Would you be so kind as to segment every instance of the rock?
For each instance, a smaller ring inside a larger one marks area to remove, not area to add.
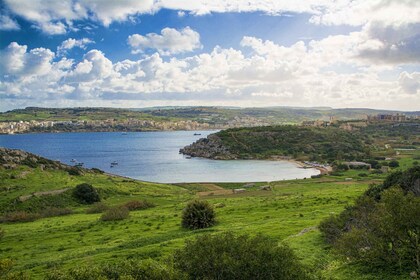
[[[410,271],[410,277],[414,279],[417,279],[418,276],[416,271],[412,271],[411,273]]]

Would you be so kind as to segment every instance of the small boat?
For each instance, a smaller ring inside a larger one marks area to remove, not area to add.
[[[194,137],[195,136],[201,135],[201,133],[194,133]]]
[[[70,162],[77,162],[77,160],[75,159],[71,159]]]
[[[118,162],[117,161],[113,161],[112,163],[111,161],[111,166],[119,165],[118,164]]]

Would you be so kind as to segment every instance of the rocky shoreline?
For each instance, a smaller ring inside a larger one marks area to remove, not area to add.
[[[199,157],[218,160],[226,160],[239,159],[238,155],[233,154],[227,147],[223,145],[222,141],[216,134],[212,134],[207,136],[207,138],[201,138],[195,142],[179,150],[180,153],[188,156],[195,157]]]
[[[198,157],[217,160],[226,160],[245,159],[238,155],[231,152],[228,147],[224,145],[222,140],[215,134],[210,134],[205,138],[201,138],[195,142],[179,150],[180,153],[191,157]],[[321,174],[327,174],[332,171],[325,168],[310,166],[300,161],[298,161],[289,156],[272,156],[264,160],[284,161],[288,161],[296,164],[300,168],[314,168],[320,171]],[[251,160],[257,158],[245,158]]]

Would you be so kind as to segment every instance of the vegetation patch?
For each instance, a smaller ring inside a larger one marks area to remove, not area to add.
[[[109,209],[101,216],[100,220],[103,221],[114,221],[123,220],[129,217],[129,211],[126,207],[116,206],[118,207],[113,207]]]
[[[127,208],[130,211],[142,210],[154,207],[156,206],[155,204],[146,200],[131,200],[133,201],[126,202],[123,206]]]
[[[73,191],[73,195],[80,203],[87,204],[92,204],[100,201],[100,197],[98,192],[92,185],[85,183],[77,185]]]
[[[381,185],[373,185],[360,197],[356,201],[355,205],[347,208],[337,216],[332,216],[320,223],[320,229],[326,241],[330,244],[341,254],[350,260],[359,262],[368,268],[383,269],[400,273],[408,273],[413,270],[420,271],[420,245],[419,241],[420,233],[420,167],[416,166],[406,171],[391,173]]]
[[[212,205],[207,201],[199,200],[195,200],[188,203],[182,214],[182,227],[190,229],[200,229],[207,228],[213,226],[216,222],[215,216],[215,212]]]
[[[215,235],[206,234],[191,241],[187,241],[185,246],[174,254],[174,263],[176,268],[186,273],[190,279],[280,279],[286,280],[313,279],[301,264],[291,249],[285,245],[278,245],[277,241],[262,235],[258,235],[253,237],[249,235],[240,235],[236,236],[230,232],[221,234]]]

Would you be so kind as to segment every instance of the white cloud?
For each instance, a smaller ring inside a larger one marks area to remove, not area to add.
[[[410,94],[414,95],[416,94],[420,94],[420,72],[407,73],[406,71],[405,71],[400,74],[398,81],[401,88],[404,92]]]
[[[0,30],[8,31],[11,30],[20,30],[20,28],[19,24],[8,15],[4,14],[1,14],[0,17]]]
[[[16,98],[16,105],[31,102],[35,104],[66,104],[89,106],[107,105],[136,106],[175,104],[217,104],[251,106],[274,105],[310,106],[325,105],[340,107],[364,107],[414,109],[420,101],[420,72],[402,72],[398,78],[382,80],[377,76],[384,68],[354,57],[362,36],[358,31],[355,34],[331,36],[325,39],[308,43],[298,42],[291,46],[287,47],[252,37],[244,37],[240,44],[245,50],[215,47],[211,52],[166,60],[157,52],[151,55],[146,54],[138,60],[124,60],[113,63],[100,50],[91,50],[86,53],[81,61],[77,62],[65,58],[55,61],[53,52],[42,48],[29,50],[25,47],[13,42],[5,49],[0,51],[1,63],[5,69],[0,80],[0,98],[5,101]],[[334,71],[335,65],[350,65],[358,71],[346,72]]]
[[[53,0],[5,0],[6,7],[14,14],[32,22],[44,32],[50,34],[63,34],[71,27],[73,21],[78,20],[89,19],[100,23],[105,26],[109,26],[113,22],[131,21],[137,14],[152,14],[163,8],[181,11],[180,15],[186,12],[196,15],[202,15],[210,13],[245,12],[261,12],[272,15],[292,13],[304,13],[312,15],[310,22],[315,24],[332,25],[343,25],[362,26],[371,22],[378,22],[386,26],[400,26],[420,22],[420,0],[342,0],[338,1],[320,0],[293,1],[287,0],[228,0],[198,0],[194,1],[180,0],[127,0],[113,1],[91,0],[63,0],[59,1]]]
[[[186,27],[178,31],[178,30],[171,28],[165,28],[161,30],[161,34],[151,33],[144,36],[138,34],[134,34],[129,36],[127,42],[130,46],[132,50],[132,53],[141,53],[148,49],[153,49],[157,50],[160,54],[164,55],[168,55],[194,51],[196,49],[201,48],[200,39],[199,33],[193,30],[189,27]]]
[[[63,55],[69,50],[75,47],[81,48],[82,49],[86,49],[86,46],[89,44],[95,43],[94,41],[88,38],[85,38],[77,39],[70,38],[62,42],[60,46],[58,46],[57,50],[57,54],[59,55]]]

